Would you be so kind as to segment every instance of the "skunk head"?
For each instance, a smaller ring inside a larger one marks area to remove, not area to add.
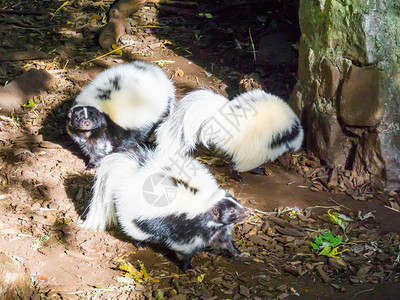
[[[226,225],[233,224],[244,220],[250,215],[250,211],[241,205],[233,196],[226,192],[225,197],[220,200],[213,208],[212,211],[214,219],[214,222]]]
[[[79,107],[74,107],[69,110],[68,113],[67,126],[75,130],[82,131],[91,131],[100,127],[105,123],[105,118],[103,114],[94,107],[86,106],[77,106]]]

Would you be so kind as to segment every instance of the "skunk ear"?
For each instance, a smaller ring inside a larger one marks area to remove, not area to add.
[[[212,210],[213,213],[215,217],[219,218],[220,212],[220,208],[217,204]]]
[[[67,113],[67,116],[69,120],[72,116],[72,109],[69,109]]]

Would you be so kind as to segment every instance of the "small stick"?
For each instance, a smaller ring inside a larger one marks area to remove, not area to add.
[[[111,51],[97,57],[88,61],[83,61],[81,65],[87,64],[88,63],[99,59],[109,55],[120,50],[124,48],[135,44],[135,42],[131,42],[131,43],[124,45]]]
[[[333,199],[331,198],[333,197],[330,197],[328,198],[340,207],[342,207],[350,211],[353,211],[351,209],[345,206],[338,203]]]
[[[390,207],[386,205],[384,207],[394,211],[400,213],[400,211],[394,208]]]
[[[256,60],[256,52],[252,37],[251,33],[251,29],[249,26],[249,35],[250,39],[253,52],[254,60],[255,62]]]

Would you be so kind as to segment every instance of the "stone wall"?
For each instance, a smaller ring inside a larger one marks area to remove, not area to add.
[[[299,19],[302,34],[299,47],[299,79],[290,99],[291,104],[300,115],[306,130],[306,147],[329,166],[341,166],[356,170],[370,180],[377,187],[400,188],[400,0],[300,0]]]

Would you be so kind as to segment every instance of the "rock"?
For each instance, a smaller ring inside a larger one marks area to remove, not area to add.
[[[0,107],[3,107],[0,111],[0,115],[8,116],[14,110],[21,110],[21,105],[25,104],[29,99],[36,95],[41,91],[49,90],[52,86],[54,81],[54,77],[45,70],[30,69],[30,70],[26,72],[0,89]]]
[[[338,270],[346,270],[347,268],[347,264],[342,260],[344,259],[334,257],[330,257],[328,262],[331,267]]]
[[[385,175],[385,163],[382,159],[381,153],[381,144],[377,133],[364,133],[359,140],[355,148],[354,162],[352,167],[356,172],[362,176],[364,176],[369,180],[373,181],[375,186],[384,186],[384,182],[383,178]]]
[[[377,125],[382,120],[383,114],[383,101],[380,89],[380,79],[381,75],[379,70],[368,68],[362,68],[352,65],[350,69],[348,78],[346,78],[343,84],[339,107],[340,107],[340,118],[347,126],[356,127],[371,127]]]
[[[305,137],[306,143],[312,152],[329,166],[340,166],[344,165],[352,147],[352,144],[343,131],[336,115],[336,110],[331,104],[324,108],[321,112],[320,108],[313,104],[312,106],[307,108],[307,111],[304,112],[304,126],[310,129],[305,132]]]
[[[20,263],[12,259],[5,254],[0,251],[0,291],[1,299],[29,299],[32,292],[30,286],[30,272]]]
[[[400,25],[400,20],[396,14],[398,8],[393,1],[384,2],[380,0],[362,1],[352,3],[334,0],[329,6],[323,1],[300,1],[299,21],[302,34],[300,40],[298,66],[298,81],[290,97],[290,103],[302,120],[306,133],[305,142],[307,150],[313,153],[331,167],[352,165],[357,145],[366,142],[372,134],[372,140],[376,140],[380,150],[364,148],[364,157],[379,157],[378,166],[384,161],[384,168],[372,175],[372,184],[380,189],[384,183],[390,189],[400,189],[400,140],[398,136],[400,125],[400,115],[398,111],[400,95],[400,33],[397,29]],[[369,174],[368,163],[362,163],[363,171]],[[365,142],[359,141],[362,134]]]
[[[332,64],[329,60],[325,58],[322,62],[320,67],[321,69],[321,85],[320,89],[321,93],[321,96],[327,99],[330,99],[334,97],[338,88],[342,76],[338,68]]]

